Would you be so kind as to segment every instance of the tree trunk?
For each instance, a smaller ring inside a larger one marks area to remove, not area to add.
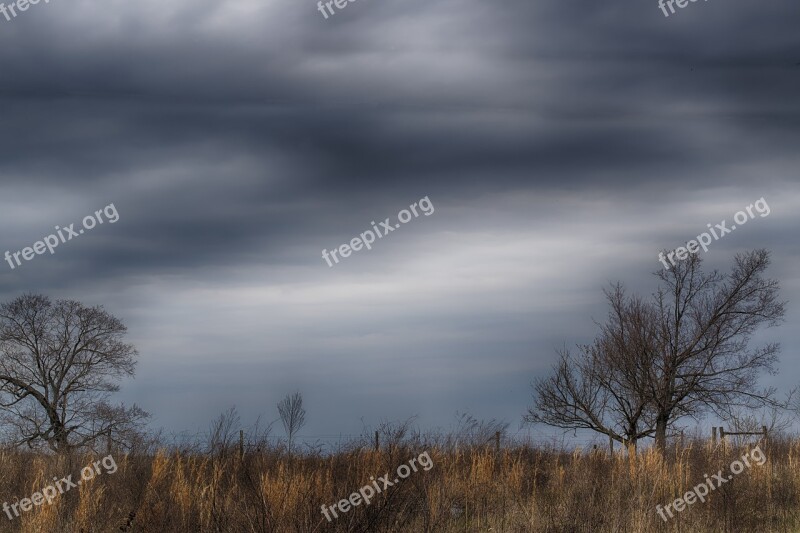
[[[656,429],[655,438],[656,448],[659,453],[664,457],[666,453],[666,438],[667,422],[668,418],[664,415],[659,415],[656,421]]]
[[[54,425],[54,434],[51,440],[51,448],[59,454],[66,454],[70,451],[68,435],[62,423],[58,421],[52,425]]]
[[[629,457],[631,458],[635,458],[637,454],[637,441],[635,440],[628,440],[627,442],[626,440],[626,445]]]

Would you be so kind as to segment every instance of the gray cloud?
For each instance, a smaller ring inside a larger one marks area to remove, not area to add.
[[[725,267],[736,251],[765,245],[774,251],[774,270],[791,302],[797,300],[797,240],[800,59],[795,28],[800,15],[797,3],[698,2],[665,19],[654,2],[572,5],[564,3],[358,0],[327,21],[310,1],[145,2],[83,1],[41,3],[9,23],[0,18],[0,98],[4,111],[0,131],[0,238],[6,250],[18,250],[114,201],[120,222],[102,226],[0,277],[0,296],[7,300],[27,289],[104,305],[127,322],[142,355],[138,378],[124,386],[123,398],[141,403],[170,429],[195,429],[235,402],[248,417],[269,413],[283,394],[300,387],[309,399],[309,433],[358,432],[361,422],[419,414],[423,427],[444,427],[457,409],[518,422],[528,400],[528,381],[548,370],[555,347],[589,340],[604,312],[601,288],[617,278],[646,294],[652,290],[657,250],[677,246],[764,195],[774,211],[713,245],[708,264]],[[427,194],[437,213],[416,220],[331,269],[319,256],[322,248],[333,249]],[[783,342],[787,367],[799,342],[788,326],[768,333]],[[774,381],[787,389],[795,378],[783,374]]]

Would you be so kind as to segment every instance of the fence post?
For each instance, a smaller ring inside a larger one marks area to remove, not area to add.
[[[610,455],[613,456],[614,452],[614,442],[613,437],[609,435],[609,441]]]
[[[240,429],[239,442],[239,459],[243,461],[244,453],[244,433],[242,429]]]
[[[374,443],[375,447],[375,451],[379,451],[380,448],[379,443],[379,431],[376,430],[375,433],[375,439]]]
[[[765,446],[769,445],[768,444],[768,431],[767,426],[762,426],[763,434],[763,438]]]
[[[499,453],[500,449],[500,436],[501,434],[498,430],[495,434],[495,438],[496,444],[495,449],[496,447],[496,452]]]
[[[680,449],[683,450],[684,448],[684,431],[685,430],[681,429],[680,436]]]
[[[712,443],[715,447],[717,443],[717,427],[712,427]]]

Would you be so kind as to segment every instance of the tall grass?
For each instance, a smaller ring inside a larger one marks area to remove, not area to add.
[[[279,449],[263,449],[240,458],[235,450],[211,455],[185,452],[114,456],[119,469],[113,474],[105,473],[57,498],[51,505],[44,504],[11,521],[0,514],[0,531],[31,532],[298,532],[612,532],[789,532],[800,531],[800,440],[784,440],[761,446],[768,459],[763,466],[754,465],[709,495],[708,501],[695,503],[666,523],[656,514],[655,506],[669,503],[719,470],[727,471],[729,464],[746,452],[746,448],[711,448],[706,442],[692,441],[684,448],[671,448],[665,460],[648,449],[632,458],[619,454],[570,452],[521,446],[499,450],[483,447],[453,447],[415,442],[396,442],[378,451],[359,445],[332,455],[308,453],[290,457]],[[7,451],[0,453],[0,499],[12,503],[98,459],[90,456],[64,458]],[[375,498],[369,506],[361,504],[328,523],[320,510],[321,505],[333,505],[387,472],[393,477],[397,467],[427,450],[434,464],[432,470],[419,470]]]

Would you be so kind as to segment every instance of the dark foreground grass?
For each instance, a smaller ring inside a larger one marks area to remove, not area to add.
[[[12,520],[0,514],[0,531],[29,532],[297,532],[572,532],[800,532],[800,441],[783,441],[760,445],[768,460],[763,466],[754,465],[709,495],[706,503],[697,502],[666,523],[656,513],[656,505],[669,503],[719,470],[727,471],[731,462],[747,452],[747,448],[711,448],[707,443],[695,442],[682,449],[671,448],[665,461],[649,450],[631,459],[621,454],[610,457],[604,453],[571,453],[526,447],[495,450],[482,447],[459,449],[399,443],[377,451],[358,446],[332,455],[306,454],[290,457],[280,449],[247,453],[242,460],[235,451],[213,455],[183,452],[136,455],[114,454],[118,470],[112,474],[105,473]],[[0,453],[0,500],[10,503],[29,496],[71,472],[76,480],[82,467],[100,458],[84,455],[67,458],[8,451]],[[394,478],[398,466],[427,451],[434,465],[429,471],[419,470],[375,497],[369,506],[361,504],[328,523],[320,505],[333,505],[387,472]]]

